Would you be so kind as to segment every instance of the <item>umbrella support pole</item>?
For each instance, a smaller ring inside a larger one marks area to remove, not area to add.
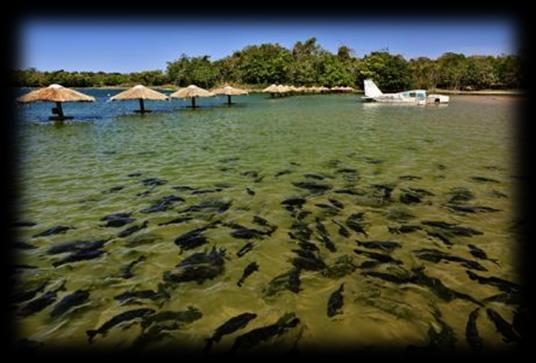
[[[139,100],[140,109],[140,113],[142,114],[145,113],[144,101],[141,97]]]
[[[231,96],[229,95],[227,95],[227,100],[228,100],[227,104],[230,105],[231,105]]]
[[[192,108],[196,108],[195,97],[192,97],[191,100],[191,104]]]
[[[69,119],[71,119],[74,117],[66,117],[63,112],[62,103],[60,102],[56,102],[56,107],[54,108],[52,108],[52,112],[53,116],[51,116],[50,115],[49,120],[57,121],[61,121]]]

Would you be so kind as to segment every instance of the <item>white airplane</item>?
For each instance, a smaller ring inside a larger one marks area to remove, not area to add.
[[[364,88],[365,96],[361,98],[365,101],[370,101],[384,103],[398,103],[422,105],[429,103],[439,104],[441,103],[449,103],[449,96],[436,94],[431,94],[427,96],[426,90],[412,90],[396,93],[382,93],[376,85],[371,79],[366,79],[364,82]]]

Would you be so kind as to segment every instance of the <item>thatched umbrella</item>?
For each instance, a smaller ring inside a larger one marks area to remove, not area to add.
[[[145,110],[144,104],[144,100],[166,100],[169,98],[167,96],[161,93],[146,87],[142,85],[137,85],[116,95],[110,98],[111,101],[139,99],[140,110],[136,111],[141,113],[150,112],[149,110]]]
[[[226,95],[228,100],[227,104],[231,106],[231,96],[238,95],[244,95],[248,94],[248,91],[236,88],[226,85],[226,86],[216,89],[212,90],[211,92],[217,95]]]
[[[270,93],[272,97],[279,93],[279,89],[277,85],[276,84],[272,84],[272,85],[262,90],[262,92],[266,93]]]
[[[215,95],[215,94],[211,92],[194,85],[189,85],[188,87],[182,88],[175,92],[170,95],[170,97],[175,98],[191,98],[192,108],[196,108],[195,99],[197,97],[211,97]]]
[[[67,102],[94,102],[95,98],[57,84],[53,84],[47,87],[32,91],[18,98],[17,102],[23,103],[38,102],[56,102],[56,107],[52,109],[52,113],[58,116],[49,117],[50,120],[59,120],[72,119],[72,117],[66,117],[63,112],[62,103]]]
[[[324,86],[322,86],[318,88],[318,91],[322,93],[325,93],[330,91],[330,89]]]

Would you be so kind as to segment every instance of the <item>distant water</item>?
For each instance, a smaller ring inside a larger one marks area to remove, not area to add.
[[[201,109],[190,110],[189,101],[145,102],[155,112],[141,116],[133,113],[138,102],[105,102],[116,90],[85,90],[98,100],[92,104],[66,104],[63,111],[76,119],[63,125],[48,123],[51,104],[18,105],[19,184],[21,193],[19,221],[34,222],[35,226],[17,227],[19,241],[37,247],[17,246],[22,267],[15,273],[18,295],[17,311],[28,311],[28,316],[17,316],[18,337],[43,346],[88,345],[86,331],[96,329],[121,312],[150,307],[150,314],[120,323],[94,338],[92,346],[157,348],[163,346],[187,346],[200,351],[216,328],[231,318],[247,311],[258,315],[246,325],[213,344],[212,350],[229,350],[239,335],[277,322],[285,313],[294,313],[300,322],[280,323],[281,334],[251,347],[236,345],[240,349],[271,347],[306,350],[310,346],[370,347],[399,346],[469,349],[481,340],[484,348],[510,347],[489,317],[488,308],[500,315],[518,335],[517,301],[515,194],[518,183],[515,158],[516,102],[451,96],[451,105],[418,107],[363,104],[356,95],[311,95],[272,99],[262,93],[233,98],[234,106],[225,105],[226,97],[196,100]],[[208,261],[193,274],[213,270],[214,276],[201,282],[170,283],[163,276],[192,254],[211,250],[213,246],[225,249],[225,258]],[[74,254],[84,255],[83,246],[65,253],[51,254],[49,248],[65,242],[106,240],[91,259],[52,265]],[[149,323],[151,314],[163,311],[185,311],[192,306],[203,315],[184,322],[173,320]],[[90,295],[62,314],[50,317],[58,302],[80,288]],[[134,221],[119,227],[107,227],[102,218],[113,213],[129,213]],[[174,244],[176,237],[201,227],[191,249]],[[469,315],[474,309],[478,337],[465,338]],[[336,294],[331,300],[335,315],[328,317],[328,300],[343,282],[342,305]],[[71,227],[62,233],[31,237],[54,226]],[[146,227],[125,237],[118,237],[119,232],[147,221]],[[236,286],[247,265],[256,261],[258,269]],[[123,301],[115,297],[126,292],[153,290]],[[254,242],[251,250],[239,258],[236,253],[248,242]],[[288,198],[304,198],[302,205],[281,204]],[[497,277],[507,282],[492,284],[486,277]],[[184,216],[182,223],[158,225]],[[390,241],[396,244],[373,243],[369,241]]]

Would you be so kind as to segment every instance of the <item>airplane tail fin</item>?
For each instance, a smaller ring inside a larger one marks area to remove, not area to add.
[[[364,89],[365,95],[366,97],[370,97],[372,98],[377,97],[383,94],[376,85],[371,79],[367,79],[365,80],[364,81]]]

